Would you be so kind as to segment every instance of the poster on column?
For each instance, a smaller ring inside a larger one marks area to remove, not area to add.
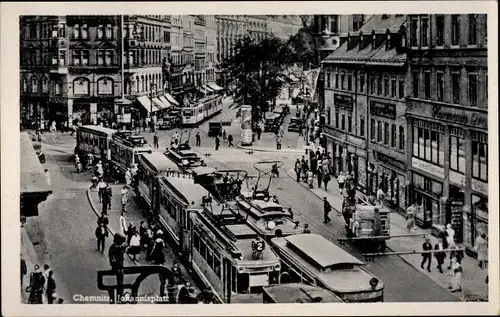
[[[252,107],[248,105],[242,105],[241,108],[241,145],[247,146],[252,145]]]

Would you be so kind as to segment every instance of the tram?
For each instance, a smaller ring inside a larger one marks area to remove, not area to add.
[[[283,284],[263,287],[263,304],[276,303],[343,303],[342,299],[341,299],[332,292],[320,287],[298,283],[291,283],[287,284]]]
[[[383,302],[384,284],[364,268],[364,263],[320,235],[314,234],[299,234],[286,237],[277,237],[271,240],[271,244],[278,254],[282,261],[280,283],[303,283],[324,288],[333,292],[345,302]]]
[[[109,150],[111,140],[113,136],[117,131],[113,129],[108,128],[94,125],[85,125],[77,128],[76,133],[76,141],[75,154],[78,154],[80,156],[91,153],[95,158],[102,159],[111,160],[111,154]]]
[[[222,96],[218,95],[213,95],[204,98],[200,100],[196,105],[182,108],[181,116],[183,125],[197,125],[215,115],[221,112],[223,107],[222,100]]]
[[[154,152],[152,148],[142,136],[138,135],[132,135],[132,133],[128,131],[121,131],[114,134],[110,142],[110,158],[114,165],[118,167],[123,174],[128,168],[132,168],[137,162],[138,156],[141,154],[150,153]]]
[[[166,156],[179,166],[179,168],[183,170],[187,170],[192,169],[197,167],[206,166],[206,163],[193,151],[189,147],[185,149],[177,148],[169,148],[165,153]]]

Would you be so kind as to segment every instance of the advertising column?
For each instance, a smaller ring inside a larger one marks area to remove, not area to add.
[[[252,107],[248,105],[242,105],[241,108],[241,145],[245,146],[249,146],[252,145],[253,138],[252,135]]]

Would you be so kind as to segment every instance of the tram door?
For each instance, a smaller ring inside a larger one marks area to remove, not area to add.
[[[182,252],[189,252],[191,245],[191,236],[190,234],[191,230],[190,226],[192,225],[190,221],[189,220],[189,209],[183,209],[180,214],[181,215],[180,224],[180,230],[179,235],[181,238],[181,244],[180,246],[182,250]]]

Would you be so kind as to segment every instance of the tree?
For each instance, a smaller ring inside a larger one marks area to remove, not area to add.
[[[323,40],[318,33],[320,20],[316,16],[300,15],[300,18],[302,22],[302,27],[297,34],[291,36],[287,43],[292,53],[296,58],[295,62],[304,68],[319,67],[319,61],[318,48],[323,44]]]

